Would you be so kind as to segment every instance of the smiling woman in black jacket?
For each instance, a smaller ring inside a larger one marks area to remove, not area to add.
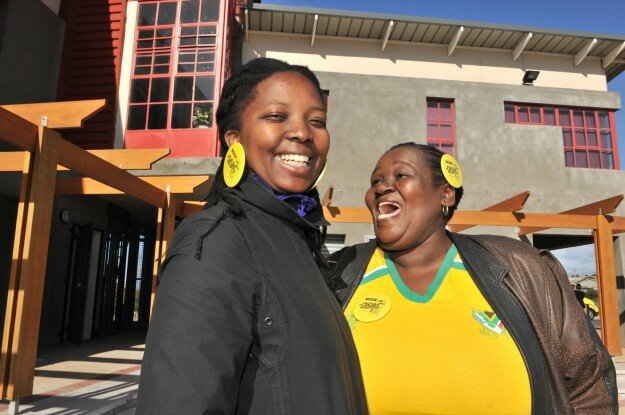
[[[309,69],[262,57],[246,64],[225,83],[217,115],[221,146],[228,149],[208,198],[206,209],[186,219],[179,227],[163,264],[140,379],[137,414],[309,414],[364,415],[367,410],[358,359],[348,326],[319,269],[323,264],[320,254],[321,230],[326,225],[314,186],[325,166],[329,140],[326,124],[326,111],[318,81]]]

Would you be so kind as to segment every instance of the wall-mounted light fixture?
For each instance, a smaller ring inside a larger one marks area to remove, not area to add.
[[[540,72],[541,71],[533,70],[526,70],[522,80],[523,85],[533,85],[533,82],[537,79]]]
[[[59,218],[62,223],[70,223],[71,221],[71,215],[69,210],[61,210],[59,214]]]

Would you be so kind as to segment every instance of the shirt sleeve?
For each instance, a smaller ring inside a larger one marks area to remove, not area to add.
[[[178,230],[161,271],[161,281],[157,292],[142,366],[136,414],[233,414],[236,408],[239,384],[252,342],[252,328],[261,280],[247,241],[232,219],[227,219],[203,239],[201,259],[195,257],[197,242],[206,226],[201,216],[184,222]]]

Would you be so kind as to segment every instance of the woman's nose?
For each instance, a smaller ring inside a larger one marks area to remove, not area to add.
[[[304,120],[300,120],[292,119],[287,129],[286,134],[287,139],[292,140],[296,140],[300,142],[306,142],[311,140],[311,136],[309,127],[308,123]]]
[[[394,190],[394,186],[391,180],[387,179],[379,182],[376,186],[374,190],[377,196],[378,195],[383,195],[393,191]]]

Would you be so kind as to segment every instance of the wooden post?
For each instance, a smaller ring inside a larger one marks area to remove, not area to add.
[[[611,226],[605,215],[596,215],[597,222],[596,229],[593,233],[596,255],[596,264],[600,304],[601,337],[609,353],[613,356],[621,355],[621,340],[620,333],[619,312],[617,294],[614,250]]]
[[[152,287],[150,309],[150,317],[152,314],[152,310],[158,284],[158,273],[161,265],[165,257],[167,249],[173,236],[175,226],[176,206],[176,202],[171,194],[171,187],[166,184],[166,207],[158,209],[157,230],[155,245],[155,257],[153,273]]]
[[[53,205],[60,134],[45,127],[39,127],[38,139],[33,150],[30,162],[30,183],[24,203],[21,222],[16,224],[17,257],[14,250],[13,267],[11,275],[15,275],[9,298],[11,305],[7,304],[7,318],[10,324],[5,330],[13,331],[7,340],[6,351],[3,339],[3,372],[2,381],[3,399],[15,400],[32,394],[46,267]]]

